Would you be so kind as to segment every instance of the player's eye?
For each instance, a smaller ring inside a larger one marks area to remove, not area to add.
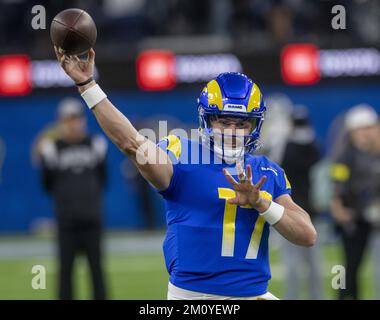
[[[251,127],[251,122],[249,121],[241,121],[236,123],[236,127],[241,128],[247,128]]]
[[[230,121],[221,119],[220,121],[219,119],[219,123],[226,126],[230,125],[232,123]]]

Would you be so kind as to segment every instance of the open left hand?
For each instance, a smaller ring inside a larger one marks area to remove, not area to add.
[[[235,204],[241,206],[250,206],[259,211],[259,212],[263,212],[267,209],[269,205],[268,201],[263,198],[260,194],[260,189],[266,180],[266,176],[261,177],[257,184],[252,184],[252,169],[250,165],[247,164],[246,175],[240,163],[237,163],[236,167],[238,175],[239,182],[236,181],[227,170],[228,169],[223,169],[223,172],[226,178],[231,184],[236,192],[236,196],[227,201],[231,204]]]
[[[54,47],[57,58],[63,69],[70,78],[76,83],[80,83],[85,81],[93,76],[95,60],[95,52],[92,48],[88,51],[87,60],[82,60],[77,57],[79,56],[71,56],[65,55],[61,49]]]

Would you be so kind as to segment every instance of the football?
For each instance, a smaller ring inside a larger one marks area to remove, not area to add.
[[[81,55],[87,52],[90,48],[94,46],[97,38],[97,31],[96,26],[91,16],[84,10],[75,8],[71,8],[62,11],[55,16],[51,24],[50,30],[50,34],[52,41],[55,46],[64,50],[64,53],[68,55]]]

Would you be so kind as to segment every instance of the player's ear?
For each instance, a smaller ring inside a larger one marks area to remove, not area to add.
[[[91,49],[88,52],[88,62],[93,63],[95,62],[95,52],[93,48],[89,48]]]
[[[60,58],[58,50],[56,46],[54,46],[54,51],[58,60],[60,60]]]

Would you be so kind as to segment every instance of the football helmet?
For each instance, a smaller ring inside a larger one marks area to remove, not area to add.
[[[198,100],[199,129],[203,144],[204,144],[212,150],[220,157],[227,162],[233,162],[244,156],[244,153],[250,153],[256,150],[261,146],[260,137],[260,131],[264,120],[264,116],[266,109],[262,94],[257,84],[242,73],[229,72],[220,74],[219,76],[207,83],[202,91]],[[227,135],[222,132],[217,132],[213,129],[212,122],[217,119],[224,117],[239,118],[252,124],[249,134],[239,135]],[[243,141],[237,146],[228,146],[224,142],[231,138]]]

